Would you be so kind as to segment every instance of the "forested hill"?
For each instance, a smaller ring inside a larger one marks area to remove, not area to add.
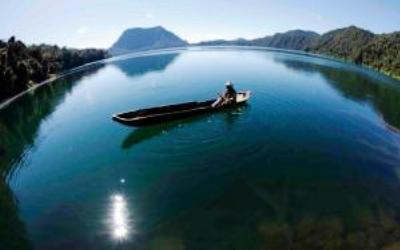
[[[251,40],[242,39],[230,40],[215,40],[202,42],[191,45],[198,46],[227,46],[231,45],[238,46],[255,46],[268,47],[288,49],[295,50],[304,50],[315,42],[319,38],[319,34],[311,31],[296,30],[292,30],[284,33],[277,33],[271,36],[267,36]]]
[[[350,59],[354,57],[363,46],[369,43],[374,39],[375,35],[368,31],[352,26],[347,28],[339,29],[328,32],[320,36],[316,41],[314,45],[310,44],[305,49],[317,53],[324,54],[339,57],[345,59]]]
[[[395,78],[400,79],[400,32],[396,32],[390,34],[380,35],[376,37],[369,43],[363,47],[354,59],[356,63],[365,64]]]
[[[250,40],[243,39],[229,40],[220,40],[206,41],[191,45],[200,46],[219,46],[223,45],[248,46],[256,46],[278,48],[294,50],[303,50],[315,43],[319,37],[319,34],[312,31],[296,30],[292,30],[282,33],[277,33],[271,36],[267,36]]]
[[[84,64],[106,58],[108,55],[105,50],[93,49],[84,49],[80,50],[76,49],[59,48],[58,46],[40,45],[27,46],[22,42],[16,40],[12,37],[6,42],[0,40],[0,102],[17,94],[27,89],[32,86],[49,78],[52,74],[56,74],[69,69],[80,66]]]
[[[338,29],[327,33],[320,36],[315,44],[308,47],[305,51],[331,56],[367,66],[375,69],[392,77],[400,79],[400,32],[390,33],[392,34],[374,34],[368,31],[352,26],[342,29]]]
[[[303,50],[313,44],[319,38],[319,34],[311,31],[296,30],[292,30],[284,33],[277,33],[272,36],[268,36],[261,38],[250,40],[250,45],[257,46],[263,46],[268,47],[288,49],[295,50]]]

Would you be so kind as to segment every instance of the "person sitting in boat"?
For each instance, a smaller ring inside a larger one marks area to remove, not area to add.
[[[236,102],[236,97],[237,93],[233,86],[232,82],[228,81],[227,83],[226,81],[226,89],[223,96],[225,100],[225,102],[231,104]]]
[[[211,105],[214,107],[222,106],[222,105],[235,103],[236,101],[236,97],[237,93],[233,86],[232,82],[228,81],[225,85],[226,85],[226,89],[225,92]]]

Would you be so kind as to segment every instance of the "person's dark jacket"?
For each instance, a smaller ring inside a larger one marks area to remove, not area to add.
[[[232,87],[234,86],[228,85],[230,86],[226,86],[226,90],[224,94],[224,97],[227,99],[233,99],[234,102],[236,99],[236,94],[237,94],[236,90]]]

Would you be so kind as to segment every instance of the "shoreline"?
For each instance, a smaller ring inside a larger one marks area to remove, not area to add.
[[[102,60],[88,63],[61,73],[57,74],[53,74],[47,79],[41,82],[35,84],[29,88],[7,99],[0,103],[0,110],[2,110],[21,97],[29,93],[34,91],[38,88],[51,83],[55,81],[56,80],[71,74],[74,73],[78,72],[85,69],[89,67],[95,66],[95,65],[104,63],[105,59],[106,60],[111,58],[107,58]]]
[[[302,50],[294,50],[281,48],[269,47],[258,46],[238,45],[206,45],[202,46],[188,46],[188,48],[241,48],[252,49],[265,50],[281,52],[306,56],[325,59],[343,63],[349,64],[353,66],[357,66],[365,69],[370,70],[383,76],[385,76],[400,83],[400,75],[396,75],[386,71],[380,70],[371,66],[367,64],[358,64],[353,61],[331,55],[309,52]]]
[[[5,100],[4,102],[0,103],[0,110],[7,107],[9,105],[16,100],[26,94],[33,91],[37,88],[41,86],[45,85],[59,78],[61,76],[57,75],[54,75],[46,80],[39,83],[35,84],[31,87],[17,94],[10,98]]]
[[[388,72],[382,71],[365,64],[357,64],[351,61],[341,58],[323,54],[319,54],[300,50],[294,50],[270,47],[239,45],[232,45],[226,46],[222,45],[194,46],[189,45],[184,47],[174,47],[168,48],[133,52],[110,57],[97,61],[88,63],[61,73],[52,75],[51,77],[39,83],[35,84],[31,87],[7,99],[0,103],[0,110],[5,108],[13,102],[24,95],[35,90],[35,89],[48,84],[58,79],[86,68],[100,63],[111,62],[117,60],[122,60],[136,57],[156,55],[156,54],[165,52],[168,53],[183,50],[183,51],[193,49],[199,48],[212,49],[217,48],[221,49],[225,48],[230,49],[231,48],[239,49],[262,50],[272,51],[297,55],[306,56],[335,61],[341,63],[349,64],[350,66],[357,67],[362,70],[368,70],[379,75],[387,78],[393,81],[399,82],[400,87],[400,76],[394,75]]]

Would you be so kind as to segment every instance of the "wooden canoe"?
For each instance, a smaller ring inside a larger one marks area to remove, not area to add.
[[[157,107],[142,109],[120,113],[113,115],[112,119],[122,124],[129,126],[143,126],[160,123],[167,121],[175,120],[206,113],[218,111],[231,107],[239,105],[246,103],[249,99],[251,95],[251,91],[243,91],[237,93],[236,103],[214,107],[212,105],[217,99],[210,100],[201,102],[190,102],[172,105],[161,106]]]

